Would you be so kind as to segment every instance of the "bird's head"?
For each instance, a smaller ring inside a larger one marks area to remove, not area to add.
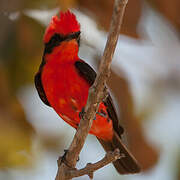
[[[60,12],[60,14],[58,17],[57,15],[52,17],[50,23],[45,32],[44,38],[44,42],[47,46],[48,43],[51,47],[51,44],[56,46],[57,43],[57,45],[63,41],[67,40],[76,39],[79,44],[80,29],[80,25],[77,20],[75,15],[71,12],[69,10],[65,12]]]

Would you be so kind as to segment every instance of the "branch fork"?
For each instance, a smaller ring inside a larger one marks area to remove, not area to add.
[[[104,158],[99,161],[95,163],[88,163],[84,168],[77,170],[79,169],[69,167],[69,168],[66,172],[65,170],[66,177],[67,179],[71,179],[75,177],[84,176],[82,175],[87,175],[91,178],[89,179],[93,179],[94,172],[99,169],[107,165],[108,164],[113,162],[117,160],[118,159],[125,157],[125,155],[120,153],[120,151],[121,150],[117,149],[113,152],[109,151],[105,156]],[[60,157],[58,164],[60,167],[62,162],[66,164],[66,166],[68,166],[64,160],[63,157]]]

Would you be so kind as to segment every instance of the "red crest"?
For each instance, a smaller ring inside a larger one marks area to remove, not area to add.
[[[80,25],[76,19],[76,17],[73,13],[68,10],[69,11],[64,12],[60,12],[60,16],[58,17],[57,15],[52,17],[51,21],[45,32],[44,38],[44,42],[47,43],[54,34],[57,33],[65,36],[71,33],[80,31]]]

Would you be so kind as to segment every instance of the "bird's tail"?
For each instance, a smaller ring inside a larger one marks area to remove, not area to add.
[[[120,151],[120,153],[125,154],[123,155],[125,156],[120,159],[116,160],[113,164],[117,171],[121,174],[127,174],[136,173],[140,172],[140,167],[137,162],[136,160],[123,143],[122,141],[116,132],[114,130],[114,134],[113,137],[111,141],[105,141],[101,139],[98,138],[99,141],[105,150],[106,152],[111,151],[113,151],[118,148]]]

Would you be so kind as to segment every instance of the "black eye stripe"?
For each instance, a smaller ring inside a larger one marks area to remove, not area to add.
[[[48,53],[48,54],[52,52],[53,48],[57,46],[63,41],[67,41],[73,39],[77,39],[78,41],[78,45],[79,43],[79,42],[78,38],[80,34],[80,31],[73,33],[66,36],[62,36],[59,34],[57,34],[57,33],[52,36],[48,43],[45,44],[45,49],[44,53]]]

